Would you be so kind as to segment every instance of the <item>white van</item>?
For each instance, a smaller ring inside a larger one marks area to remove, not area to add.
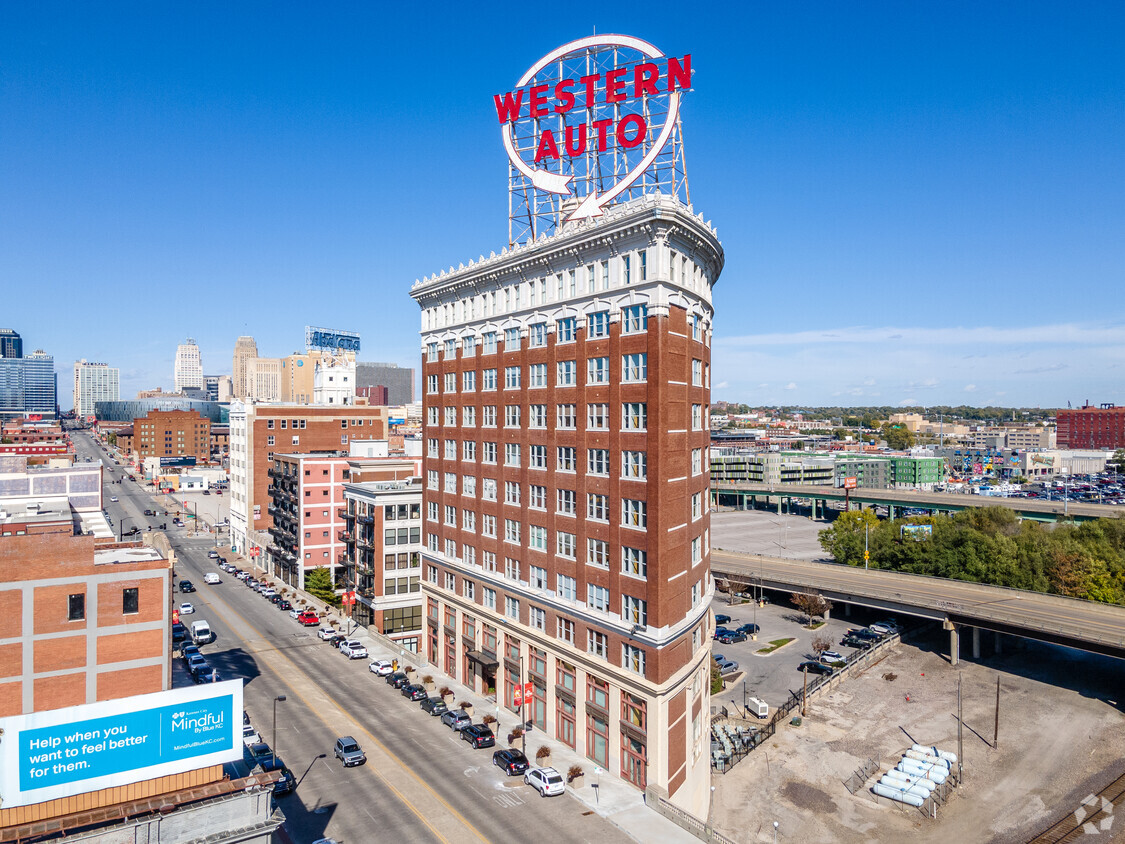
[[[213,634],[207,621],[203,620],[192,622],[191,629],[191,635],[193,643],[197,645],[208,643],[212,640]]]
[[[759,699],[753,697],[748,699],[747,704],[747,710],[753,715],[761,719],[769,718],[769,707],[767,703]]]

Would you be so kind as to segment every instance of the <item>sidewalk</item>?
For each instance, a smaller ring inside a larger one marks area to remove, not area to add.
[[[605,818],[639,842],[661,841],[671,844],[698,844],[700,839],[646,806],[644,794],[618,777],[603,771],[597,775],[594,763],[578,754],[568,746],[535,728],[525,734],[525,753],[533,764],[535,752],[541,744],[551,749],[551,766],[564,775],[573,764],[583,767],[585,783],[580,789],[567,785],[567,792],[588,809]],[[493,714],[498,720],[494,728],[500,746],[507,731],[521,723],[514,713],[493,701],[473,692],[415,654],[408,652],[405,657],[382,638],[370,635],[366,627],[358,626],[352,635],[362,641],[367,648],[371,659],[397,659],[402,663],[415,665],[420,675],[432,675],[438,688],[447,686],[454,691],[456,702],[467,701],[473,704],[475,721],[485,714]],[[281,583],[245,557],[230,551],[226,556],[230,562],[261,577]],[[332,607],[324,618],[326,623],[333,621],[346,624],[348,619]],[[309,602],[320,603],[302,593]]]

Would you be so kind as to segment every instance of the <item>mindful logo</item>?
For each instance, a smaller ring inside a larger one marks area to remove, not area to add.
[[[199,714],[191,714],[184,712],[180,712],[173,715],[172,720],[172,728],[173,732],[185,730],[198,733],[222,728],[224,723],[224,713],[206,712]]]

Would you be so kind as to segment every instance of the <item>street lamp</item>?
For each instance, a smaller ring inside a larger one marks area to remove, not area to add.
[[[276,766],[276,759],[277,755],[276,750],[276,721],[277,703],[286,701],[286,695],[277,695],[273,701],[273,722],[272,741],[271,754],[272,764]]]
[[[119,542],[123,541],[123,525],[125,521],[135,521],[135,517],[124,517],[119,520]]]

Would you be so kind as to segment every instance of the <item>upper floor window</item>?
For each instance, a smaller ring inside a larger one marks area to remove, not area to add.
[[[587,319],[587,339],[606,337],[609,335],[609,312],[598,312],[589,315]]]
[[[427,344],[427,362],[435,362],[438,360],[439,348],[439,344],[436,342],[431,342]]]
[[[640,333],[647,330],[647,305],[641,304],[626,307],[623,311],[622,328],[622,334]]]
[[[444,356],[446,360],[456,359],[457,343],[456,339],[446,339],[444,346]]]
[[[643,382],[647,380],[647,353],[632,354],[624,355],[622,361],[622,382]]]
[[[556,329],[555,340],[556,344],[562,343],[573,342],[575,338],[575,329],[576,321],[574,317],[566,317],[556,321]]]
[[[546,345],[547,339],[547,328],[546,323],[538,323],[530,327],[529,332],[529,347],[541,347]]]
[[[482,337],[482,354],[495,354],[497,350],[497,336],[495,332],[485,332]]]
[[[519,350],[520,346],[520,329],[516,327],[505,329],[504,333],[505,351],[508,352]]]
[[[463,338],[462,343],[462,353],[463,357],[466,357],[475,355],[476,340],[474,336],[468,336]]]
[[[588,374],[587,383],[594,384],[608,383],[609,379],[609,361],[608,357],[596,357],[588,359]]]
[[[519,366],[511,366],[505,368],[505,389],[519,389],[521,386],[521,370]]]
[[[574,386],[576,377],[576,362],[572,360],[568,361],[560,361],[557,365],[557,379],[556,386],[560,387],[569,386]]]

